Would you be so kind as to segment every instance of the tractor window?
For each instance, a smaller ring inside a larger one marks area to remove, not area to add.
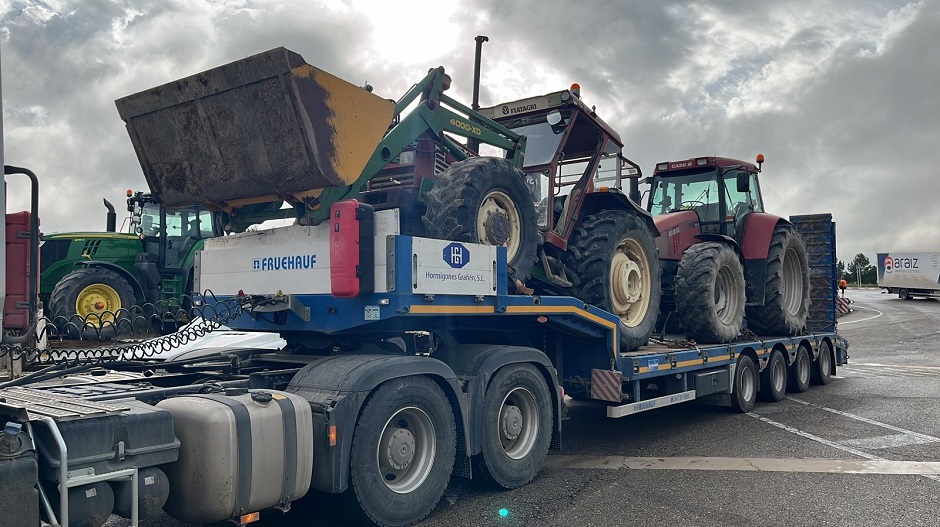
[[[750,186],[750,191],[745,193],[738,192],[736,179],[742,170],[737,169],[726,172],[723,176],[726,195],[726,209],[729,216],[740,217],[750,211],[764,211],[759,198],[760,195],[757,188],[757,175],[753,173],[749,174]]]
[[[620,148],[612,141],[608,141],[594,177],[594,182],[595,186],[603,186],[621,188],[621,169]]]
[[[158,205],[151,203],[147,203],[141,208],[140,225],[140,234],[143,234],[147,236],[160,236],[160,209]]]
[[[215,236],[214,229],[214,217],[211,211],[199,211],[200,238],[207,238]]]
[[[653,190],[651,201],[651,214],[659,215],[678,210],[695,210],[702,221],[719,221],[719,193],[714,171],[697,174],[666,176],[660,177]]]
[[[558,150],[559,145],[563,137],[564,128],[553,127],[543,120],[541,123],[531,124],[515,128],[514,132],[527,137],[524,163],[524,167],[529,167],[550,164]]]

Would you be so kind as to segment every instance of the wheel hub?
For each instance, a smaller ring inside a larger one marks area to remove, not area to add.
[[[501,417],[502,431],[503,435],[506,439],[513,440],[520,436],[523,426],[523,415],[520,409],[514,405],[508,405],[503,408]]]
[[[623,304],[632,304],[638,301],[642,292],[642,278],[641,271],[638,265],[623,254],[618,254],[614,259],[613,265],[612,282],[613,293],[618,303]]]
[[[489,244],[496,245],[503,245],[509,240],[510,234],[510,224],[508,215],[502,210],[498,211],[487,211],[487,216],[484,223],[486,240]]]
[[[413,461],[415,454],[415,439],[413,434],[407,429],[399,428],[392,433],[388,440],[387,449],[387,456],[390,466],[398,471],[407,468]]]

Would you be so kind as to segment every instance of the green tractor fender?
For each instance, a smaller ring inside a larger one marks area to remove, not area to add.
[[[132,288],[134,292],[135,298],[144,300],[147,296],[138,278],[124,268],[111,262],[95,260],[86,260],[74,263],[76,268],[87,267],[99,267],[108,269],[118,274],[125,279]]]

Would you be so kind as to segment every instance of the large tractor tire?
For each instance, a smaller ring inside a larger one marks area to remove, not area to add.
[[[538,230],[537,215],[533,197],[526,186],[524,174],[504,159],[479,156],[455,163],[440,175],[425,199],[427,210],[422,220],[426,229],[426,235],[433,238],[506,247],[512,280],[518,279],[522,281],[528,278],[536,258],[540,236]]]
[[[585,302],[620,316],[621,347],[625,351],[635,350],[647,343],[654,330],[662,292],[658,257],[651,232],[640,218],[626,210],[604,210],[584,218],[575,228],[565,256],[565,265],[570,270],[568,277],[573,285],[569,293]]]
[[[810,296],[810,275],[807,252],[801,238],[791,225],[782,224],[776,227],[771,239],[766,266],[766,280],[763,299],[749,299],[751,304],[746,311],[748,326],[754,332],[765,335],[796,335],[804,329],[809,312]]]
[[[120,334],[132,331],[129,309],[138,303],[133,289],[126,279],[116,272],[103,267],[92,266],[77,269],[64,277],[55,287],[50,295],[49,306],[51,315],[60,335],[76,338],[91,339],[104,339],[116,337]]]
[[[745,286],[742,263],[733,248],[720,242],[702,242],[687,249],[679,263],[675,285],[676,313],[682,326],[689,337],[700,343],[724,343],[732,341],[742,330],[745,307]]]

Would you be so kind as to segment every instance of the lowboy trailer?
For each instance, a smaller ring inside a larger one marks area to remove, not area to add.
[[[190,351],[164,362],[120,354],[92,370],[73,366],[57,377],[44,370],[0,390],[0,422],[6,424],[0,443],[0,508],[11,525],[102,525],[113,512],[137,521],[162,509],[184,522],[248,524],[315,491],[345,495],[351,512],[379,525],[409,525],[429,515],[453,476],[481,479],[509,489],[535,479],[549,450],[560,450],[566,396],[606,403],[608,417],[617,418],[697,399],[715,399],[742,413],[752,410],[757,400],[780,401],[787,390],[802,392],[814,381],[824,385],[847,358],[847,345],[835,328],[834,225],[829,214],[790,218],[806,239],[816,295],[808,329],[795,337],[758,336],[748,332],[729,344],[701,346],[677,336],[661,335],[636,352],[620,349],[620,317],[570,297],[509,294],[506,248],[401,235],[397,210],[375,212],[355,201],[333,204],[330,221],[316,226],[296,225],[209,240],[196,265],[200,290],[216,293],[204,296],[201,314],[229,305],[227,325],[237,330],[278,332],[290,343],[283,350],[213,349]]]

